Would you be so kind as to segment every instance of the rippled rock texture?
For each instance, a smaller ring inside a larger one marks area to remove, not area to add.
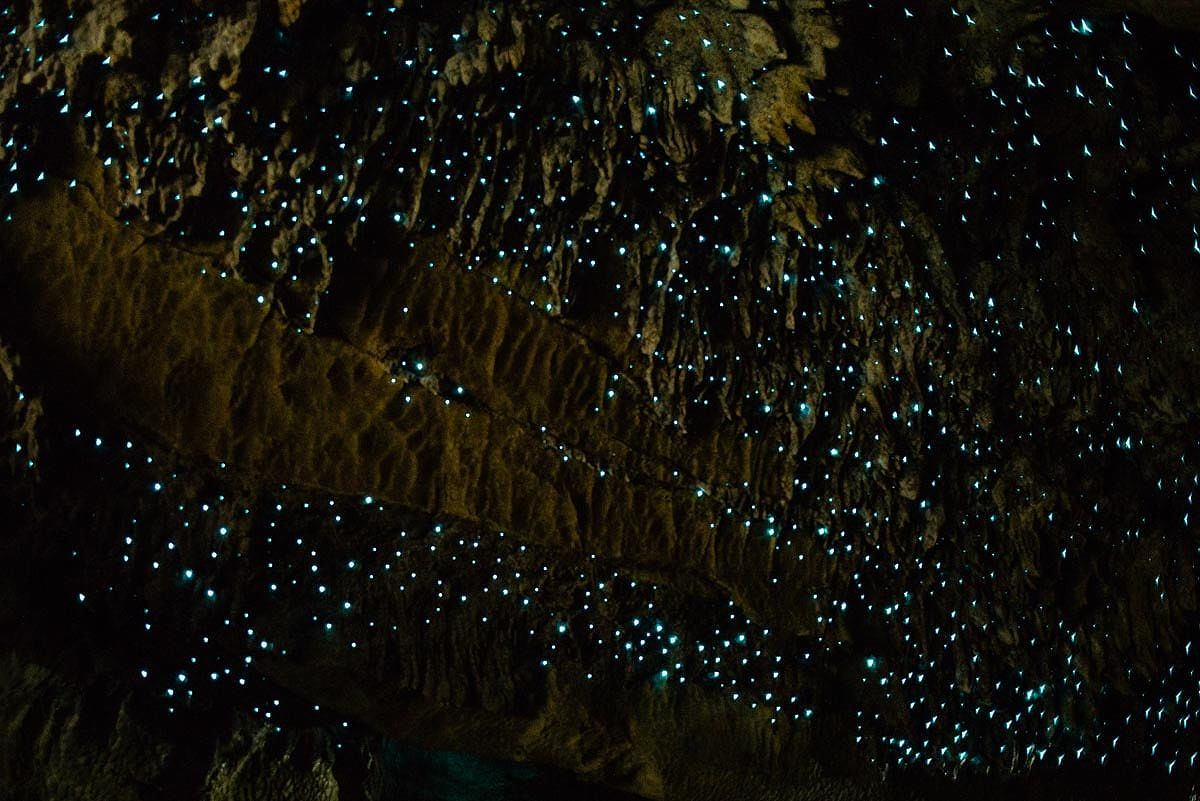
[[[0,10],[0,418],[4,508],[0,797],[226,798],[577,797],[847,799],[1188,797],[1200,772],[1200,651],[1193,500],[1200,482],[1200,202],[1195,131],[1200,129],[1200,22],[1190,2],[980,3],[765,0],[438,3],[101,1],[11,4]]]

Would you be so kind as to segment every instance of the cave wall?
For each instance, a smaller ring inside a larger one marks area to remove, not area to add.
[[[1108,797],[1133,790],[1183,797],[1196,780],[1196,615],[1197,358],[1196,17],[1189,4],[762,2],[633,2],[569,8],[551,3],[112,2],[6,5],[0,54],[0,319],[10,650],[6,738],[14,797],[69,797],[71,785],[119,787],[136,750],[150,751],[141,797],[232,797],[275,784],[298,798],[394,794],[379,772],[413,746],[519,763],[650,798]],[[227,755],[244,738],[284,755],[277,772]],[[195,730],[213,747],[173,758],[184,731]],[[101,731],[123,732],[107,752]]]

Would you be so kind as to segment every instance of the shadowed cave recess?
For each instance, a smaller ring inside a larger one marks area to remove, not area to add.
[[[1200,10],[1188,0],[694,0],[423,2],[412,0],[58,0],[0,7],[0,799],[1094,799],[1195,798],[1200,769],[1200,628],[1194,500],[1200,484]]]

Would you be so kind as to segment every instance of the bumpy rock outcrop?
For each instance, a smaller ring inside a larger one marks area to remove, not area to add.
[[[9,6],[0,62],[0,445],[4,450],[10,684],[4,709],[8,786],[54,798],[91,786],[136,797],[239,797],[275,789],[286,798],[388,797],[412,747],[536,765],[543,790],[570,780],[653,798],[1098,797],[1131,789],[1184,796],[1200,769],[1194,494],[1200,481],[1197,150],[1189,134],[1200,120],[1198,22],[1186,3],[1093,3],[1065,12],[1050,3],[630,2],[578,7],[532,0],[484,3],[112,3]],[[179,751],[190,729],[212,747]]]

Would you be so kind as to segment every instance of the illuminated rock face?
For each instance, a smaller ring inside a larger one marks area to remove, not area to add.
[[[341,4],[104,3],[57,10],[4,7],[0,23],[0,445],[5,513],[0,785],[14,797],[200,797],[389,798],[446,779],[482,797],[629,792],[651,798],[1099,797],[1118,791],[1184,795],[1200,771],[1195,495],[1200,484],[1197,155],[1191,135],[1200,121],[1200,43],[1189,3],[1098,4],[1064,14],[1039,4],[813,2]]]

